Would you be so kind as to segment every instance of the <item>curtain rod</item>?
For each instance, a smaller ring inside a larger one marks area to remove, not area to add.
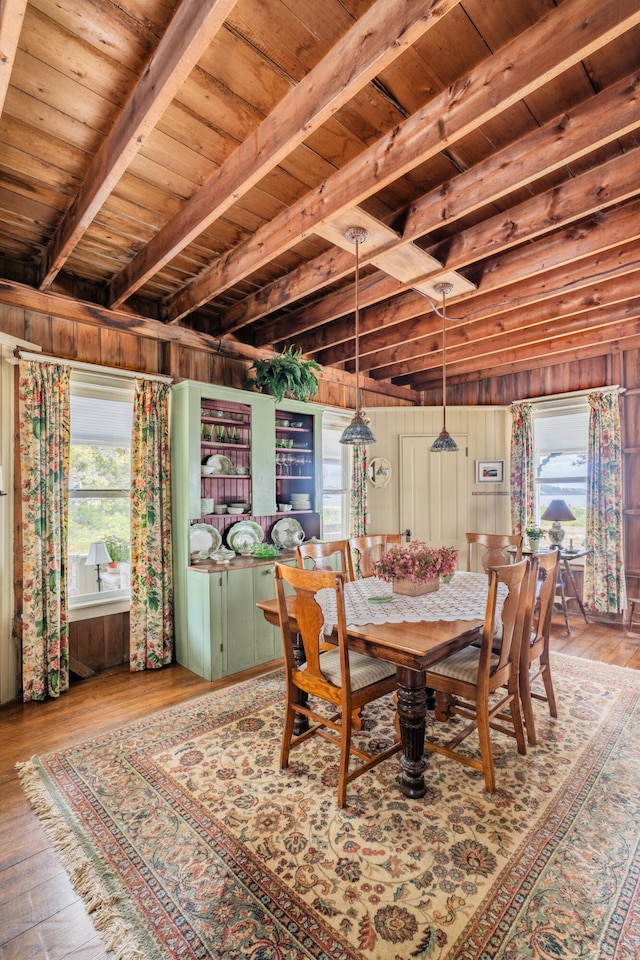
[[[526,398],[512,401],[512,403],[519,403],[526,402],[534,404],[559,399],[570,399],[575,397],[586,396],[592,393],[613,391],[616,390],[620,393],[626,392],[626,388],[615,385],[596,388],[590,388],[582,390],[543,396],[536,398]]]
[[[172,377],[142,373],[119,368],[115,368],[55,357],[26,351],[16,348],[15,355],[21,359],[39,362],[48,362],[57,363],[69,366],[75,370],[102,374],[116,378],[143,379],[170,384],[174,381]]]

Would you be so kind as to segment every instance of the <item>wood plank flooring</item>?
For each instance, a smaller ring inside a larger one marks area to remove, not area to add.
[[[23,793],[15,771],[15,763],[94,736],[147,715],[273,668],[275,663],[224,681],[209,683],[176,664],[157,672],[132,673],[121,667],[73,685],[70,692],[57,700],[38,704],[11,704],[0,709],[0,960],[108,960],[107,951],[46,838]],[[567,636],[561,616],[554,619],[552,649],[567,654],[640,670],[640,636],[626,636],[620,628],[584,622],[577,616],[571,616],[572,636]]]

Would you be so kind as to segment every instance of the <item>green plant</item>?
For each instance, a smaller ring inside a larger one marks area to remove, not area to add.
[[[287,395],[299,400],[306,401],[314,396],[318,388],[318,381],[313,371],[322,369],[315,360],[302,360],[302,350],[295,350],[292,344],[280,354],[271,358],[255,360],[249,370],[254,372],[253,377],[248,377],[245,385],[270,393],[280,402]]]
[[[542,539],[546,534],[546,530],[540,527],[533,525],[526,527],[525,534],[526,532],[527,537],[535,539]]]
[[[105,539],[105,543],[108,551],[111,558],[112,562],[125,562],[129,560],[130,552],[130,545],[128,541],[123,538],[115,536],[110,536]]]

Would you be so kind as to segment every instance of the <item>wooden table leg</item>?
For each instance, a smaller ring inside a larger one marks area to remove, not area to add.
[[[424,748],[426,725],[427,692],[425,685],[425,672],[412,670],[398,665],[397,670],[398,685],[397,707],[403,751],[400,762],[402,770],[401,787],[403,794],[409,798],[414,799],[423,797],[427,791],[423,773],[426,767]]]
[[[300,635],[296,632],[293,648],[294,662],[299,669],[306,661],[303,644]],[[296,737],[309,729],[309,720],[304,714],[296,714],[294,720],[293,733]],[[298,702],[303,706],[307,707],[308,696],[305,691],[298,690]]]
[[[570,562],[564,558],[563,559],[567,580],[571,587],[572,595],[569,599],[575,599],[586,623],[588,622],[586,611],[582,599],[579,594],[573,573],[570,566]],[[566,597],[565,599],[565,608],[566,606]]]

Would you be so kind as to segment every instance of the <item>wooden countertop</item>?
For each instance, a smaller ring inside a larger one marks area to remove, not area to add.
[[[244,569],[251,567],[276,563],[295,559],[296,555],[296,550],[281,550],[278,556],[272,557],[242,556],[238,555],[233,559],[226,562],[216,562],[212,560],[206,560],[196,561],[189,564],[188,569],[200,573],[208,574],[220,572],[225,569],[233,570]]]

